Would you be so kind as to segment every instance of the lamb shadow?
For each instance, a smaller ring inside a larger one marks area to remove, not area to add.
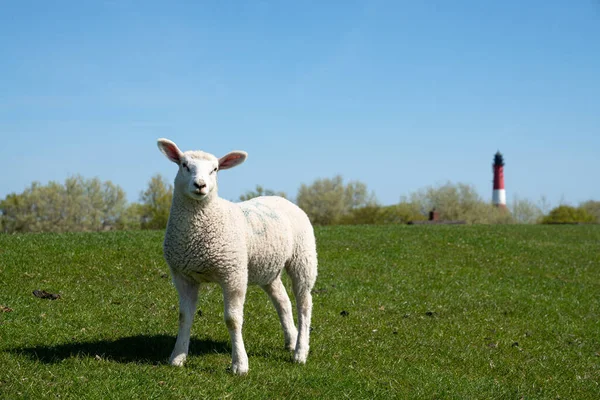
[[[96,341],[67,343],[49,346],[43,345],[32,347],[15,348],[9,351],[19,354],[23,354],[34,360],[49,364],[53,364],[72,357],[96,357],[121,363],[167,364],[168,358],[175,343],[175,337],[166,335],[138,335],[112,340],[100,340]],[[199,355],[211,353],[230,353],[229,343],[209,340],[201,340],[191,338],[189,355]]]

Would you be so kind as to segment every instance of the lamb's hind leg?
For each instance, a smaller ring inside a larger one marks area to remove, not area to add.
[[[312,308],[312,296],[310,290],[302,287],[297,289],[294,284],[294,291],[296,300],[298,315],[298,333],[296,346],[294,356],[294,361],[303,364],[306,362],[309,350],[309,339]]]
[[[311,291],[317,278],[317,265],[316,254],[311,254],[302,258],[302,262],[295,265],[289,265],[287,269],[289,275],[292,280],[294,295],[295,295],[298,317],[298,333],[296,346],[294,356],[294,361],[303,364],[306,362],[309,351],[309,341],[312,312],[312,298]]]
[[[263,290],[267,293],[277,311],[284,334],[285,346],[288,350],[294,350],[296,345],[297,335],[297,331],[294,324],[291,303],[288,295],[279,275],[274,281],[267,285],[261,286]]]
[[[187,357],[190,341],[191,329],[197,302],[199,284],[189,280],[177,273],[173,271],[173,281],[178,292],[179,296],[179,328],[175,346],[170,357],[170,364],[177,366],[182,366]]]

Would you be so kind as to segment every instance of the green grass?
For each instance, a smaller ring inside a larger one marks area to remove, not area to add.
[[[283,337],[276,314],[266,295],[254,286],[248,291],[245,312],[244,338],[250,361],[250,375],[241,378],[228,373],[230,345],[223,317],[221,292],[214,284],[201,288],[199,307],[202,312],[195,320],[190,356],[184,369],[170,367],[166,362],[175,340],[177,325],[177,296],[161,254],[162,232],[117,232],[94,234],[56,234],[0,235],[0,304],[13,310],[0,313],[0,399],[43,397],[80,398],[349,398],[600,399],[600,226],[349,226],[318,229],[319,277],[315,288],[311,352],[306,366],[293,365],[290,354],[283,349]],[[35,298],[31,292],[37,288],[62,295],[54,301]]]

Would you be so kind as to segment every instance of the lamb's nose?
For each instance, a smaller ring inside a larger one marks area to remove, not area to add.
[[[198,189],[200,190],[206,187],[206,183],[202,181],[200,182],[194,182],[194,186]]]

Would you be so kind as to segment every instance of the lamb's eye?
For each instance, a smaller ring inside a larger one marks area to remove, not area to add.
[[[212,172],[214,173],[217,172],[218,168],[216,167],[215,167]]]
[[[188,171],[188,172],[190,171],[189,167],[187,163],[183,163],[182,166],[182,167]]]

